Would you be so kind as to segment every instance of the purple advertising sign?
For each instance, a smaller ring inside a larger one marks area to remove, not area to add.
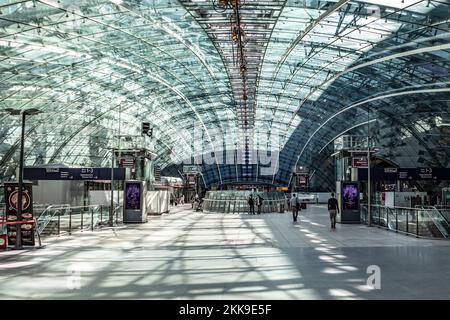
[[[343,210],[359,210],[359,187],[357,183],[343,183],[342,186],[342,200]]]
[[[140,210],[140,200],[141,195],[140,194],[140,190],[141,186],[140,183],[127,183],[126,186],[126,190],[125,209],[128,210]]]

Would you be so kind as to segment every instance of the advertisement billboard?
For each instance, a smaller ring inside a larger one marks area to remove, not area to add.
[[[22,204],[22,210],[21,217],[19,217],[17,212],[18,206],[18,194],[19,192],[18,183],[5,183],[6,218],[8,222],[28,220],[33,220],[33,208],[32,187],[32,183],[23,183]],[[21,233],[22,245],[33,246],[35,245],[34,234],[34,223],[27,224],[25,223],[21,225]],[[17,234],[17,225],[12,224],[7,226],[8,245],[15,245]]]
[[[351,210],[349,211],[359,210],[359,187],[358,183],[346,182],[342,184],[342,189],[341,193],[342,199],[342,209],[345,210]]]
[[[128,210],[140,210],[141,208],[141,184],[138,182],[133,182],[131,183],[126,183],[125,188],[125,209]]]

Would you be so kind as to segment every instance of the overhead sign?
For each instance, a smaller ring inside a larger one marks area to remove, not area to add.
[[[381,180],[393,181],[402,180],[450,180],[450,168],[371,168],[371,179],[380,181]],[[358,178],[363,181],[367,179],[367,169],[363,169],[359,168],[358,171]]]
[[[188,165],[184,165],[183,168],[183,172],[186,173],[199,173],[201,171],[199,167],[197,166]]]
[[[24,179],[29,180],[111,180],[111,168],[39,168],[33,167],[31,168],[24,168]],[[114,180],[125,180],[125,168],[114,168],[113,176]]]
[[[298,182],[301,186],[302,185],[306,184],[307,180],[306,182],[306,177],[302,175],[300,176],[298,176]]]
[[[155,166],[154,169],[154,173],[155,181],[156,181],[160,182],[161,180],[161,167],[159,166]]]
[[[367,168],[368,166],[368,164],[367,157],[359,157],[357,158],[353,158],[352,161],[352,167],[357,168]]]
[[[188,180],[189,185],[195,185],[195,178],[194,176],[190,176],[189,175]]]
[[[126,157],[121,157],[119,160],[119,167],[124,168],[134,168],[135,164],[135,160],[134,157],[124,156]]]

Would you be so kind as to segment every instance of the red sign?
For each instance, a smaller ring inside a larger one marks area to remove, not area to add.
[[[7,249],[8,241],[7,235],[0,235],[0,250],[5,250]]]
[[[308,177],[304,175],[300,175],[298,176],[297,177],[297,186],[300,188],[305,188],[307,184],[308,178]]]
[[[367,168],[368,166],[367,158],[353,158],[352,161],[352,167],[357,168]]]
[[[135,161],[134,158],[130,157],[124,157],[119,159],[119,166],[123,168],[134,168]]]

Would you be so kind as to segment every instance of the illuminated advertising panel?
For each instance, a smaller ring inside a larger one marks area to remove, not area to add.
[[[359,210],[359,187],[358,183],[343,183],[342,186],[342,193],[341,191],[342,199],[342,209],[345,210]]]
[[[140,210],[141,202],[141,187],[140,183],[126,183],[126,187],[125,200],[125,209],[128,210]]]

